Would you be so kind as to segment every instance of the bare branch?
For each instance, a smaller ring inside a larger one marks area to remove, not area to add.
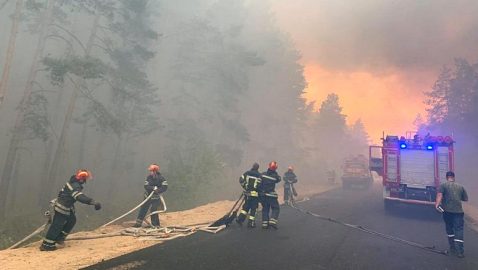
[[[68,34],[74,39],[75,39],[83,50],[86,55],[87,50],[86,49],[86,48],[78,37],[72,33],[67,29],[57,24],[53,23],[52,22],[51,26],[54,26],[62,30]]]
[[[49,38],[53,38],[60,39],[66,42],[71,47],[69,48],[73,48],[73,44],[71,43],[72,42],[63,37],[59,35],[55,34],[51,34],[45,37],[48,39]]]

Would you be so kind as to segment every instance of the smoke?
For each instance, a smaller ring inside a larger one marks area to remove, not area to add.
[[[416,1],[412,0],[396,1],[389,0],[337,1],[298,0],[275,2],[275,10],[282,28],[290,32],[302,51],[305,61],[318,63],[324,68],[348,71],[353,70],[364,70],[382,73],[391,70],[423,70],[436,69],[458,57],[470,59],[477,56],[476,45],[478,41],[478,16],[478,2],[471,0],[448,1],[444,0],[430,0]]]
[[[453,64],[454,58],[465,58],[472,62],[478,57],[476,46],[478,39],[478,18],[473,14],[478,14],[478,2],[470,0],[449,1],[443,0],[404,1],[382,0],[342,1],[326,0],[302,0],[290,1],[270,1],[280,27],[290,34],[297,48],[301,53],[308,85],[305,97],[319,105],[329,93],[334,92],[340,96],[344,108],[344,112],[352,122],[359,118],[363,120],[372,139],[377,140],[382,132],[402,133],[415,128],[412,123],[418,114],[426,115],[423,92],[430,90],[443,65]]]

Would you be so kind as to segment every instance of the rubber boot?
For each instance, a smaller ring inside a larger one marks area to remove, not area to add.
[[[263,221],[262,223],[262,227],[261,225],[262,229],[268,229],[269,227],[269,222],[267,221]]]
[[[42,244],[39,249],[41,251],[54,251],[58,248],[54,245]]]
[[[278,230],[277,221],[276,219],[271,218],[269,222],[269,227],[274,228],[272,229]]]
[[[457,251],[454,239],[453,237],[449,237],[448,239],[449,245],[449,254],[453,255],[457,255]]]
[[[253,220],[248,220],[248,222],[247,227],[250,228],[255,228],[256,226],[255,221]]]
[[[456,247],[457,257],[460,258],[464,258],[464,243],[462,242],[456,242],[457,249]]]

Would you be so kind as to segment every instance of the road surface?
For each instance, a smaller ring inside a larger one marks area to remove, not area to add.
[[[447,269],[474,270],[478,269],[478,233],[465,227],[465,259],[437,254],[361,232],[336,224],[314,218],[284,205],[281,210],[279,231],[241,228],[236,225],[217,235],[202,233],[158,245],[91,266],[85,269],[189,269],[193,270],[204,269],[267,269],[280,270],[292,269],[296,270],[329,269],[390,269]],[[431,209],[411,207],[401,207],[392,214],[384,212],[381,190],[379,184],[368,190],[347,190],[337,189],[325,193],[299,205],[303,208],[324,215],[330,216],[352,224],[358,224],[377,231],[442,249],[447,249],[447,242],[441,217]]]

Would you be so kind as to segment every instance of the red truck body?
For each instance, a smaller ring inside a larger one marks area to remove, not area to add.
[[[447,171],[454,171],[454,140],[449,136],[426,136],[422,138],[415,134],[414,138],[409,138],[394,136],[388,136],[383,139],[382,153],[383,171],[383,196],[386,209],[391,207],[395,203],[403,203],[427,205],[433,205],[436,198],[437,190],[440,184],[446,181],[445,175]]]

